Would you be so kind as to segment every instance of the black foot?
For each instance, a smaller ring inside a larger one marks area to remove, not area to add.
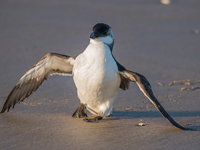
[[[87,117],[86,104],[81,104],[76,110],[73,114],[72,117],[77,118]]]
[[[101,116],[97,116],[91,119],[86,119],[88,118],[83,119],[83,121],[88,122],[94,123],[98,123],[100,119],[101,121],[102,117]]]

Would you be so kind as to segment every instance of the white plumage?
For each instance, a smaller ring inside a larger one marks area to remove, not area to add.
[[[103,113],[103,117],[104,117],[110,114],[112,109],[113,103],[114,100],[117,95],[120,83],[121,82],[120,77],[118,71],[117,65],[111,53],[110,49],[106,44],[102,42],[102,38],[97,41],[91,40],[90,44],[88,46],[83,53],[80,54],[76,59],[73,70],[74,80],[77,90],[78,96],[81,102],[81,103],[86,104],[90,108],[96,112],[98,112],[102,111]]]

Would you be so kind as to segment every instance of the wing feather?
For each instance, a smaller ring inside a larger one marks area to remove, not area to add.
[[[73,64],[74,58],[69,56],[53,53],[48,53],[37,63],[28,71],[21,77],[19,81],[9,94],[3,107],[0,113],[4,113],[6,110],[9,111],[12,105],[14,109],[15,104],[21,102],[30,95],[38,89],[39,87],[43,82],[45,80],[51,75],[56,74],[65,74],[70,75],[72,74]]]
[[[137,82],[136,83],[139,87],[140,89],[144,94],[150,101],[168,121],[173,125],[178,128],[184,130],[195,130],[197,129],[193,129],[185,127],[184,127],[180,125],[170,116],[159,102],[154,95],[152,90],[151,87],[150,83],[148,81],[143,75],[127,70],[123,71],[121,71],[120,74],[124,76],[126,78],[133,82]]]

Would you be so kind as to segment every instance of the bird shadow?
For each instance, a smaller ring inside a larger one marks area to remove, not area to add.
[[[159,112],[155,111],[113,111],[113,112],[112,116],[119,119],[122,118],[151,118],[162,117],[162,116]],[[173,111],[168,111],[168,113],[169,113],[171,117],[199,117],[200,115],[200,111],[181,111],[177,112]]]
[[[154,118],[163,117],[159,112],[153,111],[137,111],[139,112],[131,111],[113,111],[113,113],[110,117],[106,117],[107,120],[117,120],[126,119],[141,118],[139,119],[144,118],[142,119],[147,118]],[[200,111],[184,111],[180,112],[168,111],[168,112],[172,118],[177,117],[198,117],[198,119],[200,115]],[[196,122],[192,122],[192,123],[181,124],[184,126],[187,126],[192,128],[198,131],[200,131],[200,126],[192,125]]]

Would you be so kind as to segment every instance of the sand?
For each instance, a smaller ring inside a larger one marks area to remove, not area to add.
[[[74,56],[82,52],[88,44],[92,26],[100,21],[108,24],[112,27],[115,37],[115,44],[113,53],[116,59],[128,69],[143,74],[150,82],[155,95],[164,107],[169,113],[178,123],[200,129],[200,102],[199,98],[200,94],[200,71],[199,67],[200,61],[200,21],[199,17],[200,11],[200,2],[193,0],[177,0],[168,5],[161,4],[159,0],[110,1],[84,1],[78,2],[70,1],[36,0],[32,1],[20,0],[16,1],[10,0],[0,0],[0,67],[1,71],[0,86],[0,106],[2,107],[9,93],[23,74],[48,52],[54,52]],[[79,101],[76,94],[76,89],[72,77],[53,76],[47,79],[37,91],[22,103],[16,105],[15,108],[8,113],[0,114],[0,149],[5,150],[16,149],[14,150],[33,149],[51,150],[60,149],[85,149],[89,150],[98,149],[119,149],[156,150],[160,149],[165,150],[180,149],[184,150],[188,149],[195,150],[199,149],[200,143],[200,132],[192,131],[182,131],[174,127],[165,119],[160,114],[142,93],[134,82],[128,91],[120,91],[114,105],[114,109],[113,116],[105,119],[97,123],[86,123],[79,119],[75,119],[70,117],[79,105]],[[140,123],[144,123],[146,126],[136,126]]]

